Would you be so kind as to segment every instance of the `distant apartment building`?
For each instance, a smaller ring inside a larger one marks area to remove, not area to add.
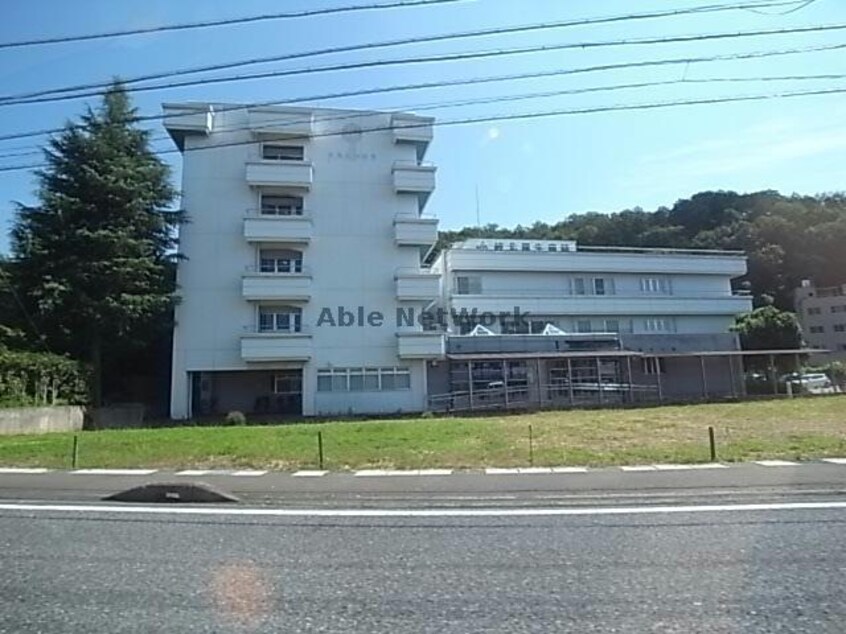
[[[471,240],[450,247],[425,266],[437,238],[437,220],[423,213],[435,186],[435,167],[423,162],[432,137],[433,119],[402,113],[201,103],[165,104],[165,126],[183,155],[183,206],[190,220],[180,230],[179,294],[173,345],[171,411],[173,418],[220,414],[231,410],[287,416],[389,413],[502,406],[568,405],[740,395],[743,390],[741,352],[731,326],[736,315],[751,310],[750,297],[732,291],[731,279],[746,273],[746,258],[738,252],[587,247],[571,241]]]
[[[823,287],[815,287],[810,280],[804,280],[799,288],[794,290],[794,307],[803,332],[804,338],[810,347],[828,350],[830,355],[812,355],[812,362],[823,362],[829,360],[846,360],[846,285]]]

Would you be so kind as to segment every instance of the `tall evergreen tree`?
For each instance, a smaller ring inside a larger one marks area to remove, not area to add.
[[[180,212],[167,209],[176,198],[168,167],[149,148],[150,132],[139,128],[137,114],[124,87],[116,80],[104,94],[98,109],[88,109],[78,124],[70,124],[49,142],[45,155],[47,167],[37,173],[39,205],[29,206],[19,204],[12,232],[12,248],[15,259],[15,285],[52,349],[90,362],[92,370],[92,402],[101,403],[103,361],[167,322],[175,299],[172,267],[175,245],[175,226],[183,219]]]

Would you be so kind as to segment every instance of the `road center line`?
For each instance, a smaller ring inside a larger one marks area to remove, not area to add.
[[[227,507],[134,506],[54,504],[0,503],[0,511],[28,511],[36,513],[51,513],[98,514],[226,516],[255,517],[344,517],[361,518],[384,517],[526,517],[551,516],[650,515],[692,513],[742,512],[846,509],[846,501],[823,502],[769,503],[749,504],[654,506],[573,508],[451,508],[429,509],[303,509],[233,508]]]

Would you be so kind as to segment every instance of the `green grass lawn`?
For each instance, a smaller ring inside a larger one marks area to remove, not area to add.
[[[317,466],[317,431],[323,431],[326,468],[335,470],[367,467],[390,468],[524,466],[529,464],[528,427],[533,426],[534,465],[608,465],[659,462],[701,462],[709,460],[707,427],[715,426],[720,461],[734,461],[765,458],[809,459],[830,456],[846,457],[846,396],[736,403],[581,411],[556,411],[480,417],[435,418],[230,427],[190,427],[82,432],[80,436],[80,467],[248,467],[282,469],[313,468]],[[0,466],[34,466],[69,468],[73,434],[49,434],[20,436],[0,436]]]

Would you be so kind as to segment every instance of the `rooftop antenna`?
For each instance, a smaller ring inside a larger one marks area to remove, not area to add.
[[[478,184],[476,184],[475,189],[476,213],[476,218],[477,228],[481,229],[480,212],[480,204],[479,191]]]

